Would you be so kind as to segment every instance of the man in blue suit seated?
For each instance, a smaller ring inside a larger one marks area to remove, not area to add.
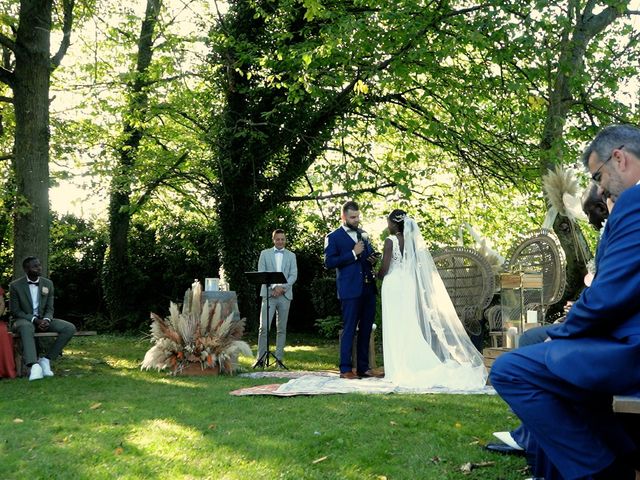
[[[544,479],[549,480],[600,479],[633,480],[640,465],[640,452],[612,411],[612,395],[639,395],[640,389],[640,305],[638,293],[640,276],[640,129],[630,126],[609,126],[599,133],[583,154],[583,162],[591,174],[592,178],[616,204],[606,224],[596,255],[596,274],[590,287],[584,290],[567,315],[566,321],[547,330],[550,341],[513,350],[498,357],[491,370],[491,383],[522,421],[539,447],[537,461],[545,463]]]
[[[375,316],[376,298],[376,286],[372,268],[378,257],[368,240],[365,232],[359,229],[360,219],[359,207],[356,202],[348,201],[342,206],[342,217],[343,225],[328,235],[325,240],[325,266],[330,269],[336,268],[337,294],[342,306],[343,332],[340,347],[340,378],[354,379],[376,375],[370,370],[368,361],[369,341]],[[358,328],[357,345],[357,359],[356,374],[352,370],[352,346],[356,328]]]
[[[490,443],[486,445],[487,449],[495,452],[519,455],[524,455],[529,452],[527,460],[531,464],[536,464],[534,458],[536,447],[535,442],[532,442],[528,430],[521,425],[511,432],[505,431],[494,432],[493,435],[501,441],[501,443]],[[592,183],[582,204],[582,208],[593,228],[600,232],[609,215],[609,211],[606,200],[597,184]],[[546,331],[554,325],[545,325],[524,331],[517,344],[521,347],[544,342],[548,337]],[[564,307],[564,316],[555,322],[564,321],[566,315],[574,302],[570,301]],[[590,271],[585,278],[585,286],[590,285],[594,273]],[[537,467],[534,465],[534,476],[538,472]]]

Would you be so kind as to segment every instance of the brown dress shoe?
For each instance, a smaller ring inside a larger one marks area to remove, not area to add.
[[[350,371],[346,372],[344,372],[340,373],[340,378],[349,379],[359,379],[360,377],[354,373]]]
[[[358,373],[358,376],[362,378],[380,378],[384,376],[383,374],[373,371],[375,370],[370,369],[363,373]]]

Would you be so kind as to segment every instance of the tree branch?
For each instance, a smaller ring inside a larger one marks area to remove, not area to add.
[[[13,104],[14,100],[12,97],[2,96],[0,96],[0,102],[6,103]]]
[[[392,188],[397,186],[397,182],[390,182],[382,185],[343,192],[339,193],[322,195],[313,195],[295,196],[285,195],[281,198],[285,201],[292,201],[324,200],[326,199],[337,198],[351,196],[362,193],[376,193],[380,190],[388,188]]]
[[[63,15],[64,13],[62,32],[63,30],[63,36],[58,50],[51,60],[51,70],[53,70],[59,66],[70,45],[71,37],[71,32],[73,24],[73,11],[75,3],[75,0],[63,0]]]
[[[614,112],[605,109],[588,100],[584,97],[579,101],[575,101],[574,104],[577,105],[582,105],[590,115],[590,110],[594,110],[603,114],[613,119],[617,122],[621,124],[628,124],[633,123],[631,119],[619,115]]]
[[[0,161],[4,161],[13,159],[13,155],[11,154],[2,154],[4,155],[0,155]]]
[[[150,183],[142,194],[134,204],[135,209],[139,209],[149,198],[155,189],[162,184],[179,165],[185,161],[188,157],[188,152],[184,152],[165,172]]]
[[[5,47],[14,52],[15,52],[16,48],[16,45],[14,41],[5,35],[1,33],[0,34],[0,45],[1,45]]]
[[[0,66],[0,82],[1,82],[13,88],[15,78],[13,72],[10,71]]]

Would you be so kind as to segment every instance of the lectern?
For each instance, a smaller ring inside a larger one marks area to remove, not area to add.
[[[269,285],[274,284],[283,284],[287,283],[286,278],[282,272],[261,272],[254,271],[245,273],[250,283],[258,285],[265,285],[268,294]],[[254,368],[261,367],[269,367],[271,357],[275,360],[275,364],[285,369],[288,369],[274,354],[270,352],[269,339],[269,326],[270,322],[269,307],[269,296],[267,293],[266,300],[266,330],[267,346],[266,350],[258,359],[254,365]],[[262,315],[260,315],[260,322],[262,322]]]

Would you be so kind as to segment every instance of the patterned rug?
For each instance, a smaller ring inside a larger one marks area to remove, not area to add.
[[[487,394],[492,395],[496,393],[492,386],[488,386],[473,390],[456,390],[439,387],[419,388],[410,388],[398,387],[386,381],[382,378],[365,378],[357,380],[349,380],[340,378],[338,372],[312,372],[290,371],[279,371],[275,372],[258,372],[240,375],[249,378],[290,378],[288,382],[281,384],[275,384],[263,385],[240,389],[229,393],[235,396],[258,395],[267,395],[287,397],[301,395],[320,395],[353,393],[372,394],[433,394],[437,393],[454,394]]]

